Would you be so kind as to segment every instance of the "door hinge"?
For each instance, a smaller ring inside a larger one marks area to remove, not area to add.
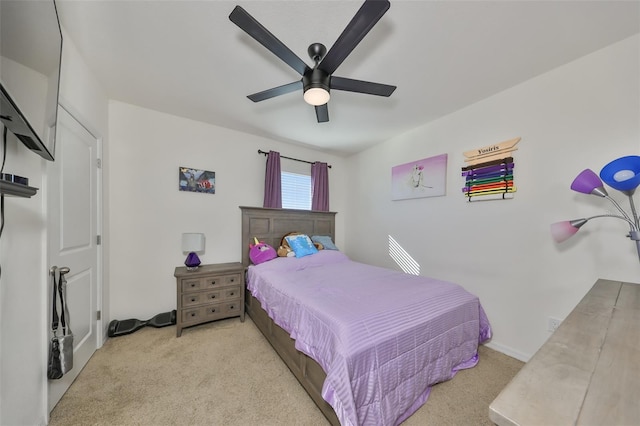
[[[101,235],[97,235],[96,238],[96,243],[97,245],[101,245]]]
[[[101,320],[101,311],[98,310],[96,313],[96,318],[97,320]]]
[[[102,167],[102,163],[101,159],[98,158],[96,161],[97,165],[97,169],[98,167],[99,169]]]

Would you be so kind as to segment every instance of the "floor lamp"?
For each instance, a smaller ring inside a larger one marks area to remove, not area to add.
[[[599,176],[590,169],[583,170],[573,181],[571,189],[578,192],[605,198],[611,202],[620,214],[605,214],[555,223],[550,226],[552,236],[556,242],[560,243],[570,238],[585,224],[592,219],[606,217],[616,218],[627,222],[630,229],[627,236],[635,242],[640,261],[640,224],[633,199],[636,188],[640,185],[640,156],[625,156],[612,161],[603,167]],[[631,214],[627,213],[614,199],[609,196],[602,181],[614,189],[627,195],[630,207]]]

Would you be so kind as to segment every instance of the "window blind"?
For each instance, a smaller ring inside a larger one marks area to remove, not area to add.
[[[311,210],[312,199],[311,190],[311,177],[312,176],[287,172],[281,172],[282,206],[284,208],[308,210]]]

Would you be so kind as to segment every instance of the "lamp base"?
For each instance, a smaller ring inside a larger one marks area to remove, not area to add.
[[[184,264],[185,264],[187,271],[193,271],[197,270],[201,262],[198,256],[195,252],[190,252],[185,260]]]

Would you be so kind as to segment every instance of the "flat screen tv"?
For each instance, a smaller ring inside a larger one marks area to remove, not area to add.
[[[0,122],[30,149],[50,161],[54,161],[58,99],[62,46],[62,35],[56,7],[55,0],[0,0]]]

